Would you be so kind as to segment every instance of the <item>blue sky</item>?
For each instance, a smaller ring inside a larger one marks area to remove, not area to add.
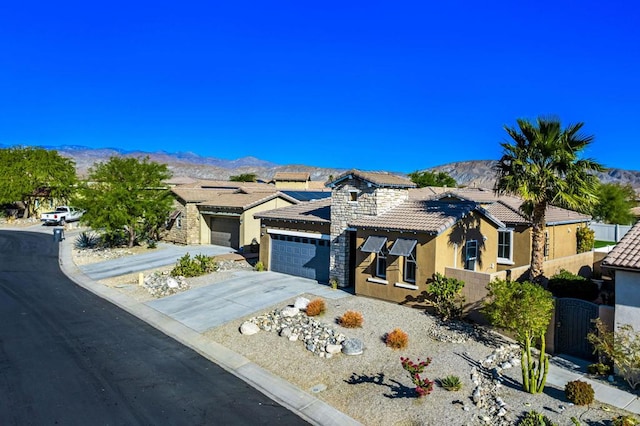
[[[640,117],[640,13],[634,1],[439,2],[411,1],[295,2],[291,1],[171,2],[158,1],[60,2],[23,0],[0,5],[0,144],[106,147],[148,151],[189,151],[205,156],[232,159],[250,155],[277,163],[409,172],[456,161],[500,158],[505,124],[514,125],[516,119],[554,114],[565,123],[585,122],[584,132],[597,137],[586,155],[612,167],[640,170],[636,124]]]

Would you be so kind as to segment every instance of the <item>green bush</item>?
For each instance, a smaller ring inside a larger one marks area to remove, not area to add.
[[[577,229],[576,233],[577,243],[577,249],[578,253],[581,253],[590,251],[594,248],[595,240],[595,231],[591,229],[587,226],[584,226]]]
[[[437,314],[444,320],[460,318],[462,316],[464,299],[461,293],[465,283],[454,278],[447,278],[439,273],[435,273],[427,288],[427,292],[431,297],[430,299],[434,306]]]
[[[98,245],[100,241],[100,237],[96,234],[92,233],[83,232],[77,236],[74,244],[75,248],[80,249],[84,249],[93,248]]]
[[[578,380],[573,381],[569,382],[565,385],[565,394],[568,400],[572,402],[577,405],[588,405],[593,403],[595,394],[593,388],[589,383]]]
[[[172,270],[170,275],[174,276],[194,277],[217,271],[217,265],[212,257],[209,257],[202,254],[198,254],[192,259],[189,253],[187,253],[179,259],[177,265]]]
[[[603,376],[609,374],[610,370],[611,370],[610,366],[607,365],[602,363],[594,363],[596,364],[592,364],[588,365],[587,370],[589,374],[598,375]]]
[[[575,298],[590,301],[592,301],[597,298],[599,290],[597,284],[583,277],[571,273],[565,270],[561,270],[558,274],[553,275],[548,282],[548,289],[555,297],[562,298]]]
[[[265,267],[263,262],[261,261],[259,261],[255,264],[254,269],[256,271],[261,272],[265,271]]]
[[[528,412],[521,418],[517,424],[519,426],[557,426],[557,424],[553,423],[550,419],[543,415],[533,410]]]

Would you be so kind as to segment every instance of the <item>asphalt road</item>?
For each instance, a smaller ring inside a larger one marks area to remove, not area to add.
[[[134,317],[76,285],[61,272],[58,263],[58,246],[48,234],[22,232],[0,231],[0,425],[235,425],[260,424],[297,425],[306,423],[294,414],[214,364]]]

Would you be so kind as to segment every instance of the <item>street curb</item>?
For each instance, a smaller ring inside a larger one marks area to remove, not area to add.
[[[117,306],[132,315],[144,321],[161,332],[195,351],[296,414],[313,425],[325,426],[362,425],[360,423],[326,403],[257,365],[241,355],[215,342],[205,340],[201,334],[173,319],[144,304],[137,302],[115,290],[94,282],[79,269],[72,260],[71,243],[67,237],[59,246],[59,265],[63,273],[76,284]]]

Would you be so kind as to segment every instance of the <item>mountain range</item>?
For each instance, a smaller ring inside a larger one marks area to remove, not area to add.
[[[68,146],[58,147],[42,146],[46,149],[57,150],[59,154],[75,161],[78,175],[86,176],[90,167],[96,163],[107,161],[111,156],[142,157],[148,156],[152,161],[166,164],[175,177],[188,177],[198,179],[229,180],[230,176],[253,172],[258,178],[269,181],[277,172],[309,172],[313,181],[325,181],[331,176],[337,176],[346,169],[316,167],[308,165],[281,165],[249,156],[233,160],[228,160],[212,157],[204,157],[192,152],[167,153],[163,151],[155,152],[127,151],[115,148],[94,149],[82,146]],[[454,162],[419,171],[447,172],[461,186],[470,186],[492,188],[495,180],[495,174],[492,168],[496,160],[474,160]],[[599,174],[600,181],[607,183],[629,184],[640,192],[640,171],[636,171],[614,168],[610,168]],[[0,148],[9,147],[0,143]]]

